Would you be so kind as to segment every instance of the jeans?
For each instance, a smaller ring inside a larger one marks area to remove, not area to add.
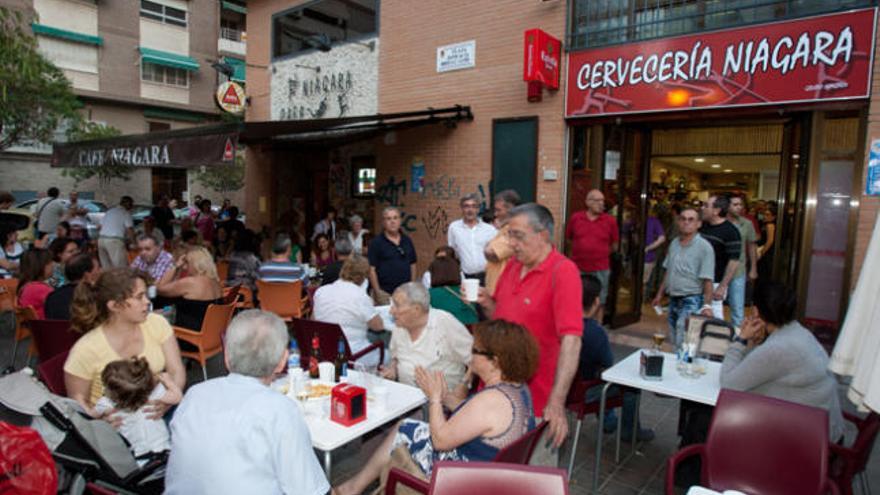
[[[681,296],[669,296],[668,322],[670,327],[670,339],[674,349],[678,349],[684,341],[685,335],[685,321],[690,314],[698,313],[703,303],[703,297],[700,293],[695,295]]]
[[[622,434],[629,435],[632,430],[633,421],[635,416],[635,410],[636,400],[638,392],[631,390],[626,390],[623,395],[622,418]],[[617,420],[615,411],[606,409],[603,427],[607,429],[616,429],[617,425]],[[586,402],[598,401],[601,396],[601,388],[605,385],[597,385],[587,390],[586,395]],[[617,385],[612,385],[608,390],[606,396],[606,400],[617,396],[621,393],[621,389]]]
[[[724,300],[716,300],[713,298],[710,304],[713,312],[713,317],[720,320],[724,320]],[[720,284],[718,283],[713,283],[713,294]]]
[[[731,322],[736,327],[740,327],[744,317],[744,310],[746,286],[746,277],[744,273],[743,275],[733,278],[730,282],[728,289],[727,300],[731,315]]]

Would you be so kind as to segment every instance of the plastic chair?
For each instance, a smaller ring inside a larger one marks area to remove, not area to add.
[[[64,365],[70,351],[65,351],[44,361],[38,365],[37,370],[40,378],[50,391],[56,395],[67,396],[64,375]]]
[[[493,460],[493,462],[524,465],[528,464],[537,445],[548,425],[547,421],[543,421],[537,427],[521,436],[518,440],[500,450]]]
[[[181,350],[181,356],[198,361],[202,367],[204,380],[208,379],[206,368],[207,360],[223,351],[222,337],[232,317],[234,309],[234,304],[210,304],[206,311],[200,332],[177,326],[173,327],[175,335],[178,339],[191,344],[196,347],[197,351],[187,351]]]
[[[0,311],[13,311],[16,305],[16,294],[19,281],[17,278],[10,278],[4,279],[0,278]]]
[[[704,355],[711,360],[720,361],[722,360],[736,333],[735,328],[731,323],[715,318],[710,318],[700,315],[692,315],[687,318],[686,326],[687,330],[686,342],[698,342],[698,355]]]
[[[344,341],[346,362],[353,362],[378,349],[379,355],[379,363],[384,362],[384,344],[380,341],[373,343],[356,353],[352,353],[350,346],[341,327],[337,324],[297,318],[293,318],[290,322],[297,344],[302,355],[301,364],[304,370],[308,368],[308,357],[311,350],[311,343],[313,336],[318,336],[320,345],[319,349],[323,360],[331,362],[338,352],[338,342],[341,337]]]
[[[31,337],[30,326],[30,322],[37,319],[36,310],[32,307],[15,307],[16,326],[15,331],[15,337],[10,366],[14,369],[17,355],[17,349],[20,342]],[[36,352],[36,348],[32,340],[28,350],[28,361]]]
[[[256,283],[259,299],[261,309],[273,312],[286,321],[290,321],[294,318],[302,318],[304,315],[304,310],[308,302],[308,297],[303,295],[302,286],[302,281],[286,282],[266,282],[258,279]]]
[[[70,327],[70,321],[66,320],[42,320],[36,319],[29,322],[30,331],[38,354],[41,360],[46,360],[56,355],[69,350],[79,338],[81,334],[72,331]]]
[[[571,386],[566,401],[566,409],[576,415],[577,422],[573,438],[573,443],[567,472],[570,479],[572,472],[580,434],[584,417],[589,414],[594,414],[598,417],[600,406],[599,397],[587,403],[587,393],[591,388],[604,386],[605,382],[600,379],[585,380],[581,378],[579,369]],[[617,408],[622,408],[623,402],[623,390],[618,394],[606,397],[605,411]],[[604,418],[598,418],[597,425],[597,435],[602,436],[604,427]],[[618,439],[621,432],[622,412],[618,417]],[[616,458],[619,460],[619,441],[617,441]]]
[[[839,493],[837,486],[828,476],[829,453],[828,442],[829,428],[827,411],[820,409],[760,395],[723,389],[715,407],[705,443],[686,446],[667,460],[666,494],[674,494],[674,471],[681,460],[696,454],[703,458],[700,485],[716,491],[737,490],[746,493],[796,493],[800,495]]]
[[[863,419],[848,413],[843,413],[845,419],[856,425],[858,432],[856,439],[851,447],[844,447],[831,442],[830,447],[833,457],[831,464],[831,476],[844,495],[853,495],[853,482],[855,477],[859,475],[863,494],[871,494],[866,473],[866,466],[880,428],[880,414],[873,412]]]
[[[568,495],[569,489],[564,470],[556,468],[519,465],[493,462],[462,462],[440,461],[434,465],[430,484],[395,468],[390,471],[385,490],[386,495],[394,494],[399,483],[425,494],[436,495],[484,495],[488,493],[497,493],[507,495]]]

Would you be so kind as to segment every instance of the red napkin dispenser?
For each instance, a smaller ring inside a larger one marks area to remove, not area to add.
[[[342,383],[334,387],[331,392],[331,409],[330,420],[346,426],[351,426],[365,420],[367,416],[367,401],[366,390],[362,387],[346,383]]]

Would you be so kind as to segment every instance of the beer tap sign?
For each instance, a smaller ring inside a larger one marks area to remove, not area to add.
[[[524,69],[523,80],[528,83],[528,101],[533,102],[541,101],[543,87],[554,90],[559,89],[561,55],[562,45],[560,41],[539,28],[525,31],[524,58]]]

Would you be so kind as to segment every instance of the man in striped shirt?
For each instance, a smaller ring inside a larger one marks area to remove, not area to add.
[[[302,266],[289,262],[292,245],[290,237],[281,233],[276,239],[273,245],[272,252],[272,258],[261,265],[259,271],[259,279],[268,282],[294,282],[302,279],[304,287],[307,282],[307,273]]]

